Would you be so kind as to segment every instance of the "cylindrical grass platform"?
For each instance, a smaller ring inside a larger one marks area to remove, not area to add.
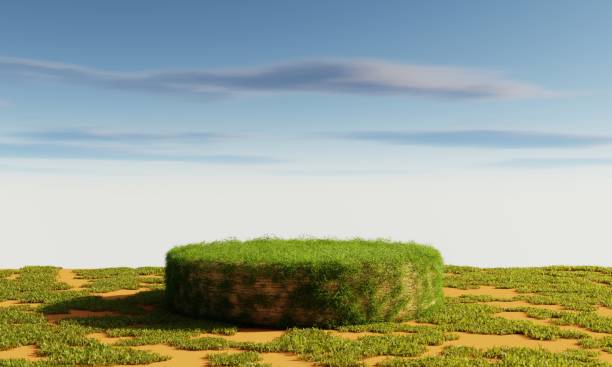
[[[422,311],[442,302],[442,283],[443,263],[439,252],[432,247],[413,243],[402,243],[379,240],[374,241],[362,240],[294,239],[261,238],[244,242],[233,240],[179,246],[168,252],[166,259],[166,294],[169,307],[177,312],[192,316],[239,323],[274,327],[309,326],[329,327],[351,324],[408,320]]]

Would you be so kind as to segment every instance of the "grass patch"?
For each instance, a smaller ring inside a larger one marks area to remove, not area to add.
[[[17,300],[26,303],[31,303],[48,302],[52,300],[57,299],[59,295],[57,291],[66,290],[70,288],[67,284],[59,282],[56,279],[59,268],[47,266],[28,266],[20,269],[18,278],[14,280],[4,278],[0,280],[0,301],[9,300]]]
[[[515,298],[534,304],[551,305],[561,305],[570,310],[585,311],[594,311],[597,306],[602,305],[612,308],[612,293],[609,288],[612,283],[612,268],[581,266],[583,267],[553,266],[538,268],[500,268],[482,269],[470,267],[446,266],[446,272],[453,275],[445,278],[445,286],[463,289],[472,289],[484,285],[493,286],[499,288],[511,288],[523,293],[535,293],[531,295],[521,295]]]
[[[299,239],[286,240],[271,238],[262,238],[244,242],[234,240],[181,246],[170,251],[167,256],[166,283],[168,304],[175,310],[190,315],[254,324],[280,326],[330,326],[382,321],[396,321],[408,319],[442,302],[442,260],[438,251],[429,246],[384,241]]]
[[[264,367],[270,365],[264,364],[259,364],[262,358],[258,353],[254,352],[241,352],[243,353],[232,354],[224,353],[214,354],[209,357],[209,362],[210,366],[216,366],[239,367]]]

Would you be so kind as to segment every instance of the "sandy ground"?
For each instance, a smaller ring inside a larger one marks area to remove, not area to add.
[[[479,302],[477,303],[500,307],[528,307],[546,309],[554,311],[562,311],[567,309],[559,305],[547,305],[533,304],[523,301],[493,301],[491,302]]]
[[[220,337],[224,339],[239,342],[261,342],[265,343],[277,338],[284,334],[285,330],[273,330],[265,329],[249,328],[240,329],[236,334],[230,336],[213,334],[202,334],[197,337]]]
[[[486,335],[457,332],[453,333],[459,335],[459,339],[446,342],[441,346],[432,347],[428,353],[437,354],[445,345],[458,345],[482,348],[488,348],[500,346],[523,347],[537,348],[541,347],[552,352],[558,352],[570,349],[575,349],[580,348],[575,339],[559,339],[552,341],[543,341],[531,339],[522,335]]]
[[[522,295],[528,295],[532,293],[520,293],[514,289],[504,289],[487,286],[482,286],[475,289],[468,289],[466,290],[454,288],[443,288],[443,290],[445,297],[459,297],[465,295],[484,295],[498,298],[502,298],[506,299],[501,301],[481,302],[477,302],[480,304],[485,304],[500,307],[527,307],[540,308],[557,311],[564,310],[563,306],[557,305],[544,305],[532,304],[525,301],[517,300],[512,300],[515,296]]]
[[[288,353],[261,353],[263,359],[263,363],[271,364],[274,367],[278,366],[279,367],[283,366],[288,367],[313,367],[316,365],[308,361],[299,360],[295,355]]]
[[[534,340],[522,335],[486,335],[463,333],[453,333],[459,335],[459,339],[447,342],[440,346],[430,347],[428,351],[425,355],[436,355],[440,353],[445,346],[452,345],[469,346],[479,348],[490,348],[500,346],[516,347],[543,348],[552,352],[560,352],[569,349],[580,349],[576,339],[560,339],[552,341],[544,341]],[[604,361],[612,362],[612,354],[604,352],[600,352],[600,359]]]
[[[60,320],[68,318],[85,317],[99,317],[114,316],[118,316],[122,314],[110,311],[96,311],[74,310],[70,310],[69,313],[55,314],[46,314],[45,316],[50,323],[55,323]]]
[[[3,351],[0,351],[0,359],[25,359],[33,361],[40,360],[44,358],[36,356],[36,347],[29,345]]]
[[[447,342],[442,345],[428,347],[427,352],[418,357],[432,356],[439,355],[445,346],[468,346],[485,349],[488,348],[505,346],[512,347],[516,347],[543,348],[552,352],[559,352],[570,349],[581,349],[576,340],[570,339],[561,339],[554,341],[541,341],[530,339],[521,335],[484,335],[464,333],[453,333],[459,335],[459,339]],[[372,366],[390,357],[383,356],[369,358],[364,361],[368,366]],[[604,352],[600,352],[599,359],[607,362],[612,363],[612,354]]]
[[[4,307],[17,306],[28,306],[33,307],[38,306],[43,304],[41,303],[22,303],[18,301],[12,300],[7,300],[9,301],[4,301],[0,302],[0,308]]]
[[[364,362],[366,366],[375,366],[376,364],[381,362],[387,359],[393,358],[394,357],[384,356],[375,356],[377,357],[372,357],[364,359],[363,362]]]
[[[203,366],[207,356],[213,353],[237,353],[241,351],[237,350],[211,351],[187,351],[176,349],[166,345],[160,344],[136,347],[134,349],[146,350],[172,357],[170,360],[151,364],[148,366]],[[270,364],[274,367],[306,367],[315,366],[311,363],[307,362],[298,359],[296,355],[289,353],[261,353],[264,363]],[[262,342],[269,341],[283,334],[284,331],[268,331],[247,329],[241,330],[238,334],[230,336],[224,336],[214,335],[215,337],[221,337],[232,340],[241,341],[257,341]],[[103,333],[93,333],[86,336],[95,339],[102,343],[111,345],[122,339],[131,339],[127,337],[112,338]],[[198,336],[213,336],[213,335],[203,334]]]
[[[73,289],[82,289],[84,285],[88,284],[90,280],[77,278],[76,274],[72,270],[68,269],[60,269],[58,273],[58,281],[63,282],[69,285]]]
[[[7,301],[1,301],[0,304],[0,308],[3,307],[8,307],[18,305],[21,303],[18,301],[13,300],[9,300]]]
[[[151,345],[134,347],[135,349],[154,352],[163,355],[171,357],[171,359],[167,361],[158,362],[150,364],[147,366],[156,367],[176,367],[180,366],[191,367],[200,367],[204,366],[206,356],[207,356],[213,353],[218,353],[221,351],[187,351],[179,350],[163,344],[159,344],[155,345]],[[126,365],[115,366],[118,367],[131,367]],[[236,353],[237,351],[224,351]]]
[[[439,354],[445,346],[456,346],[460,345],[481,348],[488,348],[500,346],[521,346],[533,348],[543,348],[552,352],[558,352],[570,349],[576,349],[580,348],[575,339],[559,339],[552,341],[542,341],[531,339],[522,335],[487,335],[458,332],[452,333],[458,335],[460,339],[446,342],[442,345],[438,346],[430,346],[424,356]],[[332,335],[343,337],[354,340],[360,337],[370,335],[381,335],[369,332],[357,333],[343,333],[332,331]],[[509,319],[518,319],[522,320],[527,319],[531,321],[535,319],[513,316]],[[603,333],[595,333],[591,332],[595,337],[600,337],[610,335]],[[583,328],[571,327],[575,330],[583,331]],[[543,320],[536,320],[543,324],[547,323]],[[392,334],[401,335],[405,333],[398,332]],[[498,314],[498,316],[506,316]]]
[[[79,290],[84,288],[91,281],[87,279],[82,279],[77,276],[73,270],[67,269],[60,269],[58,273],[58,281],[63,282],[67,284],[74,290]],[[141,284],[141,288],[134,290],[128,290],[124,289],[120,290],[102,293],[92,293],[92,295],[99,296],[108,299],[116,299],[130,296],[140,292],[149,290],[149,288],[144,287],[143,288]]]
[[[612,317],[612,309],[607,307],[601,306],[596,310],[596,313],[600,315],[601,316],[608,317]]]
[[[548,305],[532,304],[525,301],[517,300],[512,300],[513,297],[520,295],[528,295],[533,293],[521,293],[513,289],[504,289],[487,286],[482,286],[478,288],[465,290],[454,288],[443,288],[444,295],[447,297],[459,297],[463,295],[486,295],[498,298],[504,298],[508,300],[485,302],[479,302],[477,303],[501,307],[527,307],[540,308],[558,311],[567,310],[559,305]],[[606,317],[612,317],[612,309],[604,306],[599,306],[596,311],[598,315]]]
[[[594,332],[582,327],[570,325],[557,325],[551,322],[551,320],[542,320],[534,318],[530,318],[525,312],[503,312],[494,314],[497,316],[512,320],[520,320],[529,321],[536,324],[550,326],[555,325],[562,329],[567,330],[577,331],[585,333],[595,338],[601,338],[610,335],[606,333],[602,333]]]
[[[151,289],[145,288],[138,288],[140,289],[132,290],[125,290],[125,289],[108,292],[102,293],[91,293],[92,295],[99,296],[106,299],[118,299],[127,297],[144,291],[148,291]]]
[[[498,298],[505,298],[509,299],[519,295],[524,295],[530,293],[520,293],[513,289],[502,289],[489,286],[482,286],[475,289],[469,289],[465,290],[456,288],[443,288],[444,295],[447,297],[458,297],[464,295],[486,295]]]
[[[120,340],[126,339],[130,339],[133,337],[110,337],[105,333],[92,333],[87,335],[87,337],[94,339],[98,341],[103,344],[112,345],[119,341]]]
[[[430,346],[424,356],[439,354],[445,346],[456,345],[486,348],[501,346],[517,346],[535,348],[539,347],[555,352],[581,348],[574,339],[560,339],[552,341],[540,341],[531,339],[522,335],[486,335],[463,333],[456,333],[460,339],[446,342],[442,346]],[[186,366],[206,366],[206,356],[215,353],[235,353],[240,351],[235,350],[215,351],[188,351],[178,350],[166,345],[148,345],[133,348],[152,351],[172,358],[167,361],[150,364],[151,367]],[[556,310],[564,310],[560,305],[535,305],[522,301],[512,301],[513,297],[522,294],[513,289],[501,289],[485,286],[475,289],[464,290],[452,288],[443,288],[446,297],[458,297],[462,295],[488,295],[493,297],[507,299],[507,301],[483,302],[479,303],[503,307],[532,307]],[[239,329],[235,335],[229,336],[206,334],[198,335],[220,337],[228,340],[250,342],[268,342],[282,335],[285,330],[276,330],[249,328]],[[261,353],[264,362],[276,367],[313,367],[312,363],[300,360],[295,355],[288,353]],[[48,322],[55,323],[59,320],[72,317],[101,317],[119,314],[108,311],[92,311],[72,310],[64,314],[47,315]],[[25,346],[5,351],[0,351],[0,359],[11,358],[24,358],[30,360],[38,360],[34,346]],[[58,275],[59,280],[68,284],[74,289],[81,289],[90,281],[77,278],[73,270],[61,269]],[[525,312],[500,312],[495,316],[513,320],[523,320],[543,325],[551,325],[550,320],[540,320],[528,317]],[[141,288],[137,290],[122,290],[96,294],[106,298],[122,298],[149,289]],[[113,344],[124,338],[112,338],[103,333],[95,333],[87,335],[105,344]],[[333,335],[353,340],[366,335],[381,335],[374,333],[353,333],[330,331]],[[563,329],[582,331],[596,338],[611,335],[604,333],[598,333],[576,326],[558,326]],[[366,365],[371,366],[390,357],[382,356],[365,359]],[[612,309],[602,306],[596,310],[600,316],[612,317]],[[600,359],[612,363],[612,354],[601,352]],[[1,301],[0,308],[20,304],[16,301]],[[411,325],[428,325],[414,322],[406,322]],[[404,333],[393,333],[399,335]]]
[[[186,351],[180,350],[164,345],[152,345],[133,347],[136,349],[150,351],[171,357],[168,361],[153,363],[147,366],[156,367],[199,367],[206,366],[205,361],[207,356],[217,353],[238,353],[242,351],[238,350],[208,351]],[[260,353],[263,359],[263,363],[267,363],[275,367],[314,367],[312,363],[300,360],[294,355],[286,353]],[[122,365],[117,367],[130,367]]]

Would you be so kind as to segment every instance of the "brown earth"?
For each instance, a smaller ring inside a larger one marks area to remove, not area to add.
[[[290,353],[261,353],[262,358],[262,362],[269,364],[273,367],[314,367],[315,364],[306,361],[300,360],[297,356]]]
[[[545,309],[555,311],[567,311],[563,306],[557,305],[532,304],[525,301],[493,301],[491,302],[477,302],[480,304],[484,304],[499,307],[528,307]]]
[[[445,346],[467,346],[484,349],[503,346],[514,347],[543,348],[552,352],[560,352],[569,349],[580,349],[576,339],[559,339],[552,341],[542,341],[531,339],[523,335],[511,334],[513,335],[495,335],[475,334],[459,332],[452,333],[457,334],[459,339],[446,342],[439,346],[428,346],[426,353],[415,358],[439,355]],[[495,315],[514,320],[524,320],[531,321],[537,324],[546,325],[554,325],[546,320],[541,320],[530,318],[523,312],[502,312]],[[355,333],[330,331],[332,335],[354,340],[358,339],[359,337],[371,335],[382,335],[377,333],[367,332],[359,332]],[[584,328],[573,326],[558,326],[562,329],[580,331],[598,338],[609,336],[611,334],[593,332]],[[369,358],[363,361],[369,366],[373,366],[390,356],[379,356]],[[612,362],[612,355],[604,351],[600,351],[600,359],[608,362]],[[393,335],[401,335],[406,333],[396,332]]]
[[[59,321],[67,318],[88,317],[99,317],[114,316],[118,316],[122,314],[116,312],[110,311],[97,311],[75,310],[70,310],[69,313],[53,314],[45,314],[45,316],[50,323],[55,323]]]
[[[375,357],[370,357],[363,360],[363,363],[367,366],[375,366],[379,363],[387,359],[393,358],[395,357],[385,356],[377,356]]]
[[[213,353],[219,353],[220,351],[216,352],[208,351],[189,351],[179,350],[163,344],[159,344],[155,345],[150,345],[133,347],[134,349],[153,352],[162,355],[171,357],[170,360],[148,364],[148,366],[155,367],[200,367],[205,366],[205,357]],[[128,365],[118,365],[117,367],[132,367]],[[231,351],[235,353],[239,351]]]
[[[23,303],[19,301],[15,300],[8,300],[6,301],[1,301],[0,304],[0,308],[4,307],[17,306],[28,306],[33,307],[41,305],[41,303]]]
[[[607,317],[611,317],[612,319],[612,308],[610,308],[603,306],[601,306],[597,308],[596,313],[601,316]]]
[[[73,270],[69,269],[60,269],[58,272],[58,281],[63,282],[69,285],[72,290],[77,290],[86,289],[86,285],[90,283],[90,279],[85,279],[79,278]],[[117,299],[127,297],[143,291],[148,291],[149,288],[143,287],[147,284],[142,284],[140,289],[132,290],[128,290],[124,289],[115,291],[100,293],[92,293],[92,295],[99,296],[108,299]]]
[[[150,289],[146,288],[138,288],[140,289],[132,290],[127,290],[125,289],[113,291],[102,293],[92,293],[92,295],[97,296],[99,296],[105,299],[111,300],[112,299],[119,299],[128,297],[144,291],[148,291]]]
[[[205,361],[207,356],[217,353],[238,353],[242,351],[234,349],[215,351],[187,351],[181,350],[162,344],[152,345],[134,347],[134,349],[149,351],[171,357],[171,359],[167,361],[153,363],[148,365],[152,367],[199,367],[206,366]],[[273,367],[314,367],[313,363],[299,360],[295,355],[287,353],[260,353],[263,359],[263,363],[269,364]],[[117,367],[132,367],[126,365],[116,366]]]
[[[550,320],[543,320],[529,317],[526,312],[518,312],[513,311],[509,312],[502,312],[494,314],[499,317],[505,318],[511,320],[520,320],[527,321],[531,322],[535,324],[549,326],[557,326],[562,329],[567,330],[583,332],[584,333],[595,338],[599,338],[607,336],[610,336],[610,334],[606,333],[595,332],[585,328],[577,326],[571,325],[558,325],[554,323]]]
[[[426,353],[414,358],[419,358],[439,355],[446,346],[466,346],[484,349],[496,347],[518,347],[543,348],[552,352],[561,352],[570,349],[580,349],[576,339],[560,339],[552,341],[544,341],[534,340],[522,335],[486,335],[457,332],[453,334],[459,335],[459,339],[446,342],[439,346],[428,346]],[[388,356],[378,356],[365,359],[364,362],[367,366],[374,366],[378,363],[388,358],[393,358]],[[599,359],[603,361],[612,362],[612,355],[600,350]]]
[[[127,339],[131,339],[133,337],[110,337],[105,333],[92,333],[85,335],[88,337],[94,339],[103,344],[112,345],[121,340]]]
[[[29,346],[24,346],[7,350],[0,351],[0,359],[26,359],[32,361],[44,359],[36,355],[36,348],[32,345],[27,345]]]
[[[347,332],[329,331],[329,335],[330,334],[334,336],[343,338],[351,340],[356,340],[362,337],[367,336],[379,336],[383,334],[371,332]],[[392,335],[406,335],[406,333],[400,332],[393,332],[389,334]]]
[[[529,293],[520,293],[513,289],[507,289],[497,288],[489,286],[482,286],[475,289],[467,289],[449,288],[447,287],[443,288],[444,296],[449,297],[459,297],[465,295],[471,295],[475,296],[480,295],[486,295],[498,298],[506,298],[510,299],[516,296],[528,294]]]
[[[72,289],[76,290],[83,289],[84,286],[91,282],[87,279],[82,279],[77,277],[73,270],[61,268],[58,272],[57,278],[59,282],[63,282],[69,285]]]
[[[428,347],[428,351],[422,356],[437,355],[442,351],[445,346],[453,345],[456,346],[467,346],[484,349],[503,346],[512,347],[542,348],[552,352],[561,352],[570,349],[581,349],[576,339],[559,339],[551,341],[543,341],[531,339],[523,335],[488,335],[474,334],[459,332],[453,333],[459,335],[459,339],[446,342],[439,346]],[[612,362],[612,354],[600,351],[599,359],[605,361]]]
[[[410,321],[406,321],[408,322],[403,322],[404,325],[417,326],[435,326],[435,324],[431,323],[424,322]]]
[[[15,300],[9,300],[5,301],[1,301],[0,304],[0,308],[4,307],[8,307],[18,305],[20,304],[20,302]]]
[[[484,304],[499,307],[529,307],[540,308],[557,311],[565,310],[561,305],[547,305],[533,304],[520,300],[513,300],[514,297],[521,295],[528,295],[533,293],[521,293],[513,289],[505,289],[488,286],[482,286],[475,289],[469,289],[465,290],[456,288],[443,288],[443,290],[445,297],[459,297],[464,295],[481,296],[489,296],[497,298],[504,298],[505,300],[492,301],[488,302],[477,302],[480,304]]]
[[[560,352],[569,349],[576,349],[580,348],[575,339],[559,339],[552,341],[543,341],[531,339],[523,335],[512,334],[510,335],[489,335],[475,334],[460,332],[456,332],[452,334],[458,334],[460,339],[445,342],[443,345],[430,347],[428,351],[424,355],[437,355],[442,350],[444,346],[452,345],[457,346],[467,346],[479,348],[490,348],[503,346],[512,347],[521,347],[538,348],[540,347],[552,352]]]
[[[236,334],[232,335],[204,334],[199,335],[198,337],[220,337],[224,339],[239,342],[258,342],[265,343],[277,338],[281,336],[285,333],[285,330],[258,329],[256,328],[245,328],[239,330]]]

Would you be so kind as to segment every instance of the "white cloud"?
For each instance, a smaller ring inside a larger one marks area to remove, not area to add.
[[[0,58],[0,73],[13,77],[36,78],[65,83],[81,84],[107,88],[155,93],[178,94],[210,98],[243,93],[276,93],[299,92],[373,95],[419,96],[424,97],[462,99],[498,98],[544,98],[560,96],[564,94],[531,83],[510,79],[499,73],[484,70],[456,67],[406,64],[367,59],[326,59],[297,61],[261,67],[207,70],[202,69],[129,72],[112,72],[75,65],[36,60],[12,58]]]

